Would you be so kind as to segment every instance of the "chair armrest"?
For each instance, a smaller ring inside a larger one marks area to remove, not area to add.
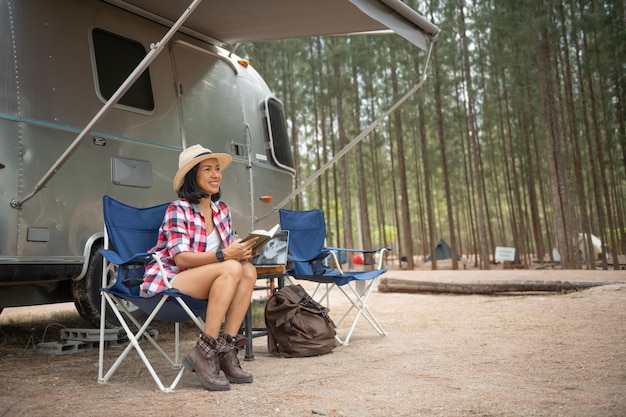
[[[122,259],[115,251],[111,250],[101,250],[102,255],[111,263],[119,265],[124,265],[134,263],[140,263],[147,264],[151,259],[155,260],[160,270],[161,276],[163,277],[167,276],[164,267],[160,258],[156,254],[148,252],[133,255],[130,259]],[[168,280],[164,278],[164,282],[167,288],[171,289],[173,288]]]
[[[161,260],[156,254],[152,253],[151,255],[152,259],[156,262],[159,268],[162,277],[164,278],[163,281],[165,285],[168,289],[173,289],[169,280],[165,278],[167,275]]]
[[[378,249],[354,249],[335,247],[325,247],[325,249],[332,250],[348,252],[355,253],[376,253],[380,252],[381,253],[385,251],[389,251],[392,249],[389,247],[382,247]]]
[[[99,251],[107,260],[109,262],[118,265],[123,265],[133,263],[147,263],[151,258],[152,253],[138,253],[127,259],[122,258],[118,253],[113,250],[108,250],[104,249]]]
[[[337,257],[337,248],[330,248],[328,249],[333,249],[335,250],[330,250],[330,256],[334,264],[334,268],[338,271],[340,275],[343,275],[344,273],[341,267],[341,263],[340,263],[338,258]]]
[[[122,258],[115,250],[102,249],[100,252],[105,260],[111,264],[118,265],[118,275],[113,286],[119,285],[131,288],[139,285],[142,283],[145,266],[150,260],[152,255],[151,253],[137,253],[128,258]],[[106,263],[103,263],[103,267],[102,288],[107,287],[108,284],[105,270],[106,268]]]
[[[314,257],[309,259],[305,259],[294,256],[290,254],[288,254],[288,259],[297,262],[311,262],[319,259],[323,259],[327,257],[328,256],[330,251],[328,250],[324,250],[318,254]]]
[[[337,258],[336,251],[342,251],[352,253],[379,253],[379,260],[376,269],[382,269],[384,259],[383,256],[386,251],[392,251],[391,247],[382,247],[378,249],[355,249],[335,247],[325,247],[325,249],[329,250],[332,257],[338,269],[342,274],[340,264]]]

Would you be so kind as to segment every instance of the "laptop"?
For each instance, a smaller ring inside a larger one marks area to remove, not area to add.
[[[287,261],[289,232],[286,230],[282,230],[275,233],[274,237],[265,244],[260,250],[258,255],[249,262],[258,267],[285,267]]]

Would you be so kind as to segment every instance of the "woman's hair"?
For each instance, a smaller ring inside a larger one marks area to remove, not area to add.
[[[179,198],[183,198],[187,200],[192,203],[196,204],[200,202],[201,198],[208,197],[208,194],[199,188],[196,178],[200,163],[198,163],[191,169],[187,173],[184,178],[183,184],[177,193]],[[219,200],[221,196],[221,191],[219,191],[215,194],[211,195],[211,199],[214,203]]]

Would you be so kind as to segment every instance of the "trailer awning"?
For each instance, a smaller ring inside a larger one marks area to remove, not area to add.
[[[439,31],[437,27],[400,0],[103,0],[117,6],[165,25],[170,28],[160,41],[153,44],[147,55],[79,134],[30,192],[22,198],[16,198],[11,201],[12,208],[19,209],[42,189],[71,156],[93,127],[119,100],[128,89],[162,51],[175,33],[181,31],[208,41],[229,44],[258,41],[318,36],[343,35],[391,30],[420,48],[426,50],[426,37],[434,38]],[[380,118],[361,133],[310,179],[312,181],[370,132],[397,107],[420,88],[425,77],[414,88],[396,103]],[[308,184],[304,183],[294,194]],[[286,198],[279,207],[286,203]]]
[[[426,38],[435,36],[439,31],[438,27],[399,0],[203,0],[192,14],[186,20],[181,31],[215,42],[229,44],[313,36],[342,35],[390,30],[403,37],[422,49],[426,49]],[[189,5],[190,0],[105,0],[108,2],[169,26],[178,19]]]

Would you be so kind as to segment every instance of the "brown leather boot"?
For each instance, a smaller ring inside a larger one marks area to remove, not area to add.
[[[202,385],[208,390],[216,391],[229,390],[230,386],[229,381],[219,374],[220,367],[218,355],[220,351],[224,349],[224,344],[220,345],[218,341],[202,332],[196,344],[187,354],[183,361],[183,365],[190,371],[195,372]]]
[[[239,335],[235,337],[225,334],[218,339],[221,343],[222,339],[225,346],[224,350],[218,354],[219,358],[219,364],[227,379],[232,383],[249,383],[253,382],[253,375],[250,373],[243,370],[240,365],[237,354],[238,354],[239,348],[247,344],[247,338]]]

